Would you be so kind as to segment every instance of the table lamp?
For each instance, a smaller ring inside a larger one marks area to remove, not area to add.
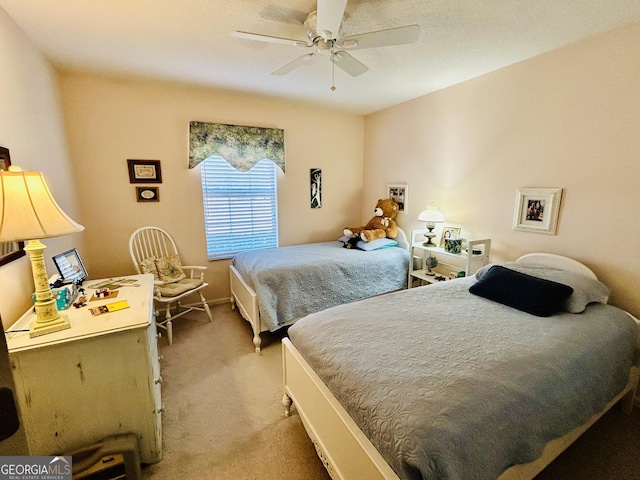
[[[70,324],[64,315],[59,314],[49,283],[44,257],[45,246],[39,239],[65,235],[82,231],[84,227],[75,222],[63,212],[54,199],[41,172],[22,172],[19,166],[11,166],[8,171],[0,171],[0,242],[29,241],[24,249],[30,258],[35,289],[35,299],[34,303],[36,318],[30,325],[30,338],[69,328]]]
[[[435,227],[435,223],[441,223],[445,221],[444,216],[435,206],[429,206],[419,214],[418,219],[419,221],[426,222],[426,227],[429,231],[423,235],[427,238],[427,241],[423,243],[423,246],[430,247],[436,247],[436,244],[431,241],[437,235],[432,231]]]

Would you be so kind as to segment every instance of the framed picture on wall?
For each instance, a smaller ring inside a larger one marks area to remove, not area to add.
[[[4,147],[0,147],[0,171],[4,170],[8,170],[8,168],[11,164],[10,159],[10,154],[9,149],[8,149]]]
[[[562,188],[517,188],[513,225],[513,230],[555,235],[557,227],[560,205],[562,194]]]
[[[407,213],[408,188],[408,184],[389,184],[388,187],[388,191],[387,198],[392,200],[399,205],[399,212]]]
[[[322,208],[322,173],[321,169],[316,168],[312,168],[310,171],[310,205],[312,209]]]
[[[136,187],[136,197],[138,202],[159,202],[159,187]]]
[[[143,160],[127,159],[130,183],[162,183],[161,169],[159,160]]]

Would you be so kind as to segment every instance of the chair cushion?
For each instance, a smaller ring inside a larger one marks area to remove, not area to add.
[[[183,270],[181,262],[177,254],[173,254],[165,257],[155,259],[155,263],[157,268],[159,279],[164,283],[172,283],[187,278]]]
[[[173,297],[177,296],[194,289],[202,285],[204,281],[200,279],[185,278],[176,282],[166,284],[162,285],[156,286],[156,291],[158,291],[162,297]]]

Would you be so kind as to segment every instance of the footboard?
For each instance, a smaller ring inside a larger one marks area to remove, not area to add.
[[[251,325],[253,332],[253,342],[255,346],[255,351],[260,353],[261,340],[260,335],[261,331],[261,324],[260,320],[257,296],[253,290],[244,280],[236,268],[232,265],[229,266],[230,274],[231,302],[234,309],[236,304],[241,314]]]
[[[379,480],[399,480],[398,477],[328,389],[286,337],[283,341],[283,364],[285,396],[283,400],[286,416],[292,400],[306,430],[327,470],[333,480],[351,480],[356,479]]]

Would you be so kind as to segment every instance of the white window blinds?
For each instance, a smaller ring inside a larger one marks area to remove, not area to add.
[[[208,260],[232,257],[235,253],[247,250],[266,248],[278,246],[277,198],[277,184],[276,165],[270,160],[262,160],[247,172],[240,172],[234,168],[221,157],[213,156],[201,162],[201,173]]]

